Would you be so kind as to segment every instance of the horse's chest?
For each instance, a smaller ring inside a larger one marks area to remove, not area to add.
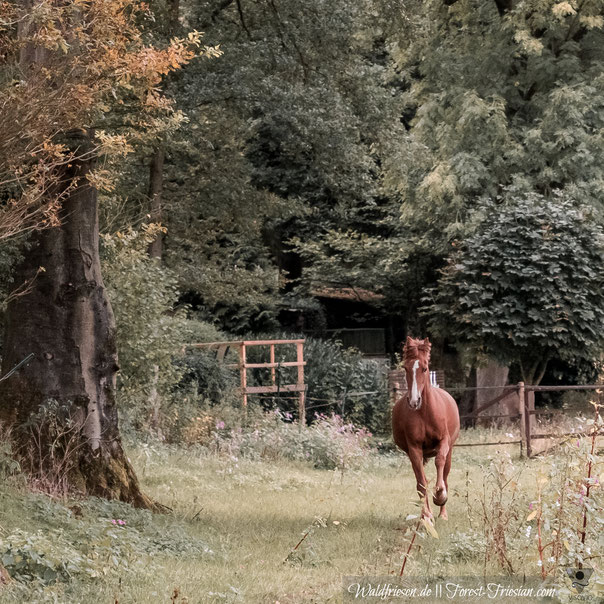
[[[397,445],[407,452],[411,448],[421,448],[425,456],[433,456],[435,451],[439,444],[447,435],[447,422],[440,408],[435,406],[431,401],[425,401],[425,408],[420,411],[413,411],[407,408],[402,400],[397,402],[393,411],[393,436]]]
[[[443,437],[443,430],[438,427],[430,425],[423,421],[418,421],[409,426],[408,435],[410,439],[416,442],[422,443],[422,447],[428,447],[433,446],[434,443],[438,443]]]

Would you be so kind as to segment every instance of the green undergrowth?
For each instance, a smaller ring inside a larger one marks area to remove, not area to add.
[[[602,490],[594,480],[589,501],[588,528],[584,545],[575,527],[582,520],[585,462],[590,456],[588,438],[546,456],[529,460],[520,458],[517,446],[459,448],[455,452],[449,483],[448,521],[436,519],[433,534],[417,523],[419,510],[414,477],[408,460],[401,452],[368,453],[364,465],[325,469],[306,461],[258,455],[246,456],[243,449],[213,452],[202,446],[185,448],[159,443],[133,445],[128,452],[146,493],[169,508],[167,513],[155,514],[123,504],[95,499],[52,499],[28,490],[22,478],[9,467],[0,488],[0,560],[14,580],[0,589],[0,602],[116,603],[319,603],[340,601],[343,575],[398,575],[415,530],[417,534],[404,574],[413,577],[540,575],[541,569],[537,536],[538,521],[545,541],[551,539],[553,529],[560,528],[560,550],[545,549],[541,557],[551,577],[562,580],[559,570],[574,556],[583,556],[587,565],[599,568],[602,560],[591,555],[602,551]],[[461,434],[460,442],[506,440],[506,430],[479,429]],[[603,474],[602,456],[592,456],[594,477]],[[565,489],[562,520],[556,504],[561,489]],[[431,485],[435,476],[434,463],[425,466]],[[590,582],[595,594],[598,578]]]
[[[162,573],[164,562],[173,557],[184,563],[192,559],[199,560],[216,555],[201,535],[201,531],[194,531],[185,520],[170,514],[156,514],[122,503],[93,498],[73,500],[65,499],[52,499],[43,494],[29,492],[23,484],[13,481],[0,486],[0,561],[13,579],[10,585],[0,591],[0,601],[85,602],[87,595],[97,591],[106,592],[108,602],[113,584],[118,588],[126,577],[137,577],[139,581]],[[129,601],[146,601],[145,597],[135,597]]]

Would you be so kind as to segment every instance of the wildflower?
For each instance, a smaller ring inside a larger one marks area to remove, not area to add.
[[[531,534],[532,528],[532,526],[528,525],[525,532],[527,538],[529,538]]]
[[[217,430],[221,430],[225,428],[225,422],[223,421],[218,421],[216,424],[216,428]]]
[[[555,559],[552,555],[549,559],[548,557],[548,562],[555,562]]]
[[[125,526],[126,524],[127,523],[123,520],[119,519],[117,520],[117,524],[121,526]]]
[[[116,525],[116,523],[117,523],[115,519],[112,519],[111,522],[112,524]]]
[[[533,503],[531,503],[533,502],[529,503],[529,510],[532,510],[533,508]]]
[[[537,561],[537,566],[541,567],[542,565],[543,567],[543,562],[540,560]]]

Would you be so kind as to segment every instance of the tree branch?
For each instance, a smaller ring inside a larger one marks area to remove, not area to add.
[[[549,361],[550,360],[546,358],[541,361],[536,378],[535,379],[535,384],[540,384],[544,376]]]

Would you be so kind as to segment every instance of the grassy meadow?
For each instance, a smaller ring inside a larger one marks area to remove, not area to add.
[[[318,470],[308,463],[278,459],[248,459],[210,453],[201,447],[185,449],[158,444],[132,447],[129,454],[147,493],[170,509],[165,514],[154,514],[107,501],[54,499],[30,491],[18,476],[9,478],[0,486],[0,537],[3,544],[22,538],[20,553],[35,551],[53,571],[68,558],[71,568],[61,570],[60,580],[12,582],[0,588],[0,602],[197,603],[225,602],[280,603],[340,602],[342,598],[342,575],[397,575],[418,522],[419,507],[410,462],[399,452],[372,453],[355,469]],[[405,569],[406,577],[538,575],[541,571],[536,535],[538,521],[543,532],[552,531],[556,525],[555,489],[563,468],[579,467],[590,453],[588,438],[532,460],[520,459],[518,445],[456,448],[449,483],[448,521],[436,519],[432,536],[421,525]],[[560,528],[559,541],[565,544],[555,556],[552,546],[542,556],[550,576],[561,577],[554,567],[564,565],[572,548],[580,548],[580,538],[571,541],[582,518],[581,509],[567,497],[563,514],[568,530]],[[601,512],[596,509],[590,517],[585,546],[592,555],[602,551]],[[463,432],[459,442],[509,439],[510,430],[478,429]],[[604,473],[601,456],[592,458],[592,475]],[[588,565],[601,568],[599,557],[593,557]],[[434,481],[434,464],[428,463],[428,476]],[[541,520],[532,513],[536,509],[543,510]]]

